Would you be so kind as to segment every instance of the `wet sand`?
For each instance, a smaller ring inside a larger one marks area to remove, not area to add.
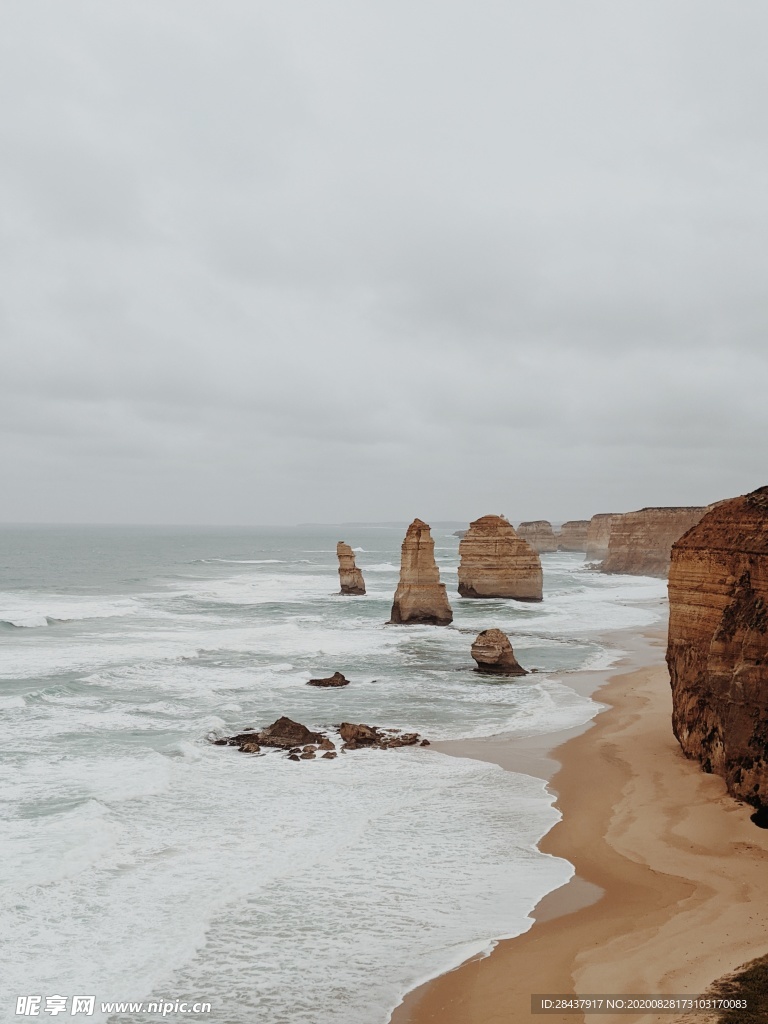
[[[607,673],[577,673],[566,681],[592,696],[607,707],[592,723],[552,750],[552,738],[496,738],[438,745],[447,753],[493,761],[505,768],[549,779],[563,818],[539,844],[541,851],[569,859],[577,873],[567,885],[543,898],[533,913],[534,923],[526,934],[499,943],[488,957],[473,960],[411,992],[391,1018],[393,1024],[498,1024],[525,1019],[576,1024],[587,1019],[599,1023],[659,1020],[671,1024],[678,1015],[531,1015],[532,993],[696,994],[704,992],[713,980],[768,950],[768,833],[749,822],[750,809],[727,796],[723,782],[683,756],[670,730],[671,700],[664,656],[665,636],[661,629],[644,637],[624,637],[631,655]]]

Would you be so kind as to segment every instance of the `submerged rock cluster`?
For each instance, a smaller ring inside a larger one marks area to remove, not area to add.
[[[243,753],[260,754],[263,747],[286,751],[290,760],[296,761],[317,759],[318,755],[325,759],[335,759],[338,753],[336,744],[326,732],[310,730],[302,724],[283,716],[263,730],[247,730],[231,737],[211,740],[217,746],[233,746]],[[395,728],[386,728],[343,722],[337,728],[342,752],[366,748],[387,749],[417,745],[430,746],[429,741],[416,733],[405,733]]]

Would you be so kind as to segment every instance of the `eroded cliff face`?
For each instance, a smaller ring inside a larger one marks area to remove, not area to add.
[[[707,509],[703,507],[648,507],[638,511],[615,516],[611,527],[607,554],[600,566],[602,572],[664,577],[668,575],[672,545],[702,518]]]
[[[453,617],[445,586],[440,582],[439,571],[434,558],[434,544],[429,525],[416,518],[408,528],[401,550],[401,573],[391,612],[391,624],[419,624],[448,625]]]
[[[473,598],[507,598],[538,601],[542,599],[542,570],[539,555],[526,541],[519,537],[512,526],[503,516],[487,515],[471,523],[468,532],[459,544],[460,563],[458,571],[458,590],[461,596]]]
[[[337,545],[337,555],[339,563],[340,594],[357,596],[366,594],[364,579],[361,570],[356,567],[354,553],[351,547],[347,543],[340,541]]]
[[[586,561],[602,561],[607,555],[612,524],[617,514],[596,514],[590,519],[586,541]]]
[[[587,536],[589,525],[589,520],[582,520],[580,521],[568,521],[562,524],[561,528],[557,536],[558,545],[558,549],[563,551],[586,552]]]
[[[529,544],[538,553],[549,553],[557,550],[557,541],[551,523],[545,520],[521,522],[517,529],[518,536]]]
[[[700,760],[705,770],[724,776],[729,792],[757,807],[768,807],[768,486],[744,496],[718,503],[673,546],[669,580],[670,619],[667,655],[673,698],[673,730],[686,756]]]

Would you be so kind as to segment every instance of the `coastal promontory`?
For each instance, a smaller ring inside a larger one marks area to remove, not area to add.
[[[466,535],[461,541],[459,547],[458,591],[462,597],[477,598],[507,598],[536,601],[542,600],[542,570],[539,555],[527,542],[520,537],[505,517],[498,515],[486,515],[472,522]]]
[[[587,534],[589,526],[589,520],[574,520],[565,522],[562,525],[559,532],[556,536],[559,550],[571,552],[585,552],[587,544]]]
[[[667,655],[673,698],[673,730],[685,754],[700,761],[705,770],[723,776],[730,793],[759,808],[768,808],[768,486],[716,505],[673,546],[669,578],[670,621]]]
[[[517,533],[520,538],[525,540],[538,553],[549,553],[557,551],[557,541],[551,524],[548,520],[522,521],[517,528]]]
[[[337,544],[337,555],[339,563],[340,593],[344,595],[357,596],[365,595],[366,591],[364,580],[361,570],[356,566],[354,553],[350,545],[340,540]]]
[[[434,555],[434,542],[428,525],[417,518],[409,526],[401,548],[401,570],[392,608],[390,622],[394,624],[417,624],[448,625],[454,617],[448,599],[445,585],[441,583]]]
[[[617,515],[610,513],[594,514],[589,522],[586,543],[586,560],[592,562],[601,561],[607,556],[612,524]]]
[[[707,510],[706,507],[648,507],[637,511],[615,516],[611,525],[607,554],[600,566],[601,572],[664,577],[668,575],[672,545],[700,520]]]

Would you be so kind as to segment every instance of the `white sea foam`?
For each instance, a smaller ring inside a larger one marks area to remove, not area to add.
[[[571,866],[537,852],[535,843],[557,818],[543,783],[478,762],[441,756],[432,749],[347,754],[334,760],[295,765],[276,753],[254,758],[207,744],[205,737],[265,725],[283,714],[322,729],[346,720],[418,730],[433,739],[550,731],[584,723],[598,708],[567,685],[569,671],[606,665],[621,654],[596,637],[609,626],[640,625],[664,612],[662,582],[588,574],[575,556],[554,556],[544,569],[549,592],[541,605],[459,599],[449,583],[455,618],[452,628],[386,626],[395,581],[399,538],[382,536],[364,598],[339,600],[330,542],[321,565],[295,559],[201,559],[196,579],[168,578],[142,594],[73,598],[30,591],[5,594],[13,616],[70,617],[60,628],[3,631],[6,732],[1,780],[13,864],[0,932],[6,991],[95,991],[100,999],[146,999],[151,993],[206,994],[229,1024],[317,1023],[317,1005],[332,1024],[379,1024],[409,986],[487,947],[492,938],[521,932],[538,897],[568,879]],[[521,662],[539,671],[520,680],[490,679],[476,673],[468,650],[474,634],[492,624],[509,631]],[[328,691],[305,686],[309,677],[343,670],[351,686]]]

